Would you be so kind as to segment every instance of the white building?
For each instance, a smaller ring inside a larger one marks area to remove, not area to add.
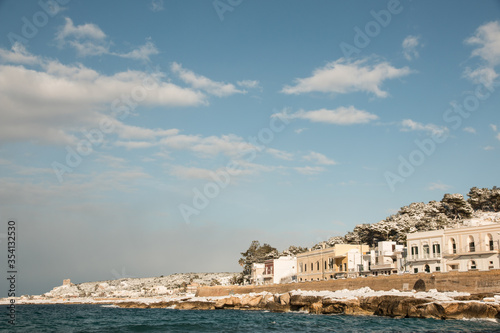
[[[274,259],[273,267],[274,273],[273,279],[273,283],[286,283],[298,280],[297,279],[297,258],[293,256],[287,256],[285,257],[281,257],[277,259]]]
[[[286,283],[294,281],[297,281],[297,258],[290,256],[286,256],[276,259],[270,259],[265,261],[263,269],[262,280],[263,284],[271,284]]]
[[[365,264],[366,271],[369,271],[369,274],[374,275],[384,274],[387,275],[400,273],[404,273],[405,271],[404,245],[400,245],[393,241],[382,241],[377,243],[378,247],[374,250],[371,250],[368,256],[365,255],[365,261],[369,260],[368,266]]]
[[[495,223],[475,226],[457,228],[413,233],[407,235],[408,259],[409,268],[411,273],[443,271],[441,272],[458,271],[500,269],[499,247],[500,233],[500,224]]]
[[[260,285],[264,283],[264,276],[263,278],[264,273],[265,265],[264,263],[253,263],[252,266],[252,270],[250,279],[250,283],[258,285]]]
[[[361,252],[357,249],[352,249],[348,251],[347,252],[347,267],[348,275],[357,276],[359,272],[363,270],[363,256]],[[351,273],[355,273],[354,275]]]

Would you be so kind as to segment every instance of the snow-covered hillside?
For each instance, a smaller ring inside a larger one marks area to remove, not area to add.
[[[414,232],[442,229],[446,227],[451,228],[489,223],[500,223],[500,188],[495,187],[491,189],[485,188],[480,189],[475,187],[470,190],[467,201],[461,194],[445,194],[441,201],[431,201],[427,203],[413,203],[403,207],[396,213],[374,224],[360,224],[344,236],[335,236],[325,242],[327,247],[340,243],[363,243],[375,246],[378,241],[393,240],[403,244],[406,240],[406,234]],[[313,249],[321,248],[322,243],[314,245]]]
[[[58,286],[43,295],[47,297],[145,297],[152,296],[169,295],[185,291],[187,286],[191,283],[202,285],[229,285],[231,279],[238,273],[180,273],[161,277],[141,278],[124,278],[116,280],[111,280]]]

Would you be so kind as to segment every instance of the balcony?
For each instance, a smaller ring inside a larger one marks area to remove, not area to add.
[[[381,270],[392,269],[396,269],[396,263],[390,263],[386,264],[381,264],[371,265],[370,270]]]
[[[441,253],[437,253],[429,254],[425,253],[422,255],[411,255],[408,257],[408,261],[426,261],[439,260],[442,258],[442,254]]]
[[[475,246],[471,247],[472,246],[467,247],[457,248],[452,250],[444,251],[443,256],[447,257],[460,256],[471,256],[485,254],[496,254],[500,253],[499,249],[496,249],[488,244],[476,244]]]

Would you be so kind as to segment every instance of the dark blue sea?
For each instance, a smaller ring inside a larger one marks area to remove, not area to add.
[[[217,310],[212,311],[160,309],[126,309],[97,305],[16,305],[16,325],[9,325],[6,306],[2,306],[3,318],[0,318],[0,332],[156,332],[500,332],[500,324],[496,322],[479,320],[392,319],[388,317],[332,315],[317,315],[301,313],[275,313],[260,311]]]

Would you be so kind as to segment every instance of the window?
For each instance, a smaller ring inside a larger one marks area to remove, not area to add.
[[[308,271],[307,270],[307,262],[304,266],[304,272]]]
[[[333,269],[334,265],[334,261],[333,258],[329,258],[329,268],[332,269]]]
[[[418,268],[414,268],[414,273],[418,273]]]
[[[347,263],[344,263],[344,271],[347,271]]]
[[[317,268],[317,271],[321,270],[320,269],[320,264],[318,260],[316,264]]]
[[[313,271],[314,267],[312,262],[311,265],[311,271]]]
[[[418,247],[416,245],[412,245],[411,250],[412,259],[414,259],[418,258]]]
[[[449,241],[449,252],[453,254],[456,254],[456,243],[454,238],[450,238]]]
[[[424,258],[429,258],[429,253],[430,251],[429,246],[430,245],[426,244],[424,245],[423,246],[423,254]]]
[[[475,244],[473,236],[469,236],[468,238],[468,242],[469,252],[475,252]]]
[[[477,269],[476,263],[475,260],[470,260],[469,265],[469,269],[473,270],[476,269]]]
[[[490,251],[493,251],[494,249],[494,245],[493,240],[491,234],[487,234],[485,242],[486,244],[486,249]]]
[[[327,267],[327,262],[325,259],[324,264],[324,268],[326,271]]]
[[[434,244],[433,245],[433,257],[440,257],[441,253],[440,244],[436,243]]]
[[[436,272],[440,272],[440,267],[438,266],[436,266],[435,270]]]
[[[428,273],[430,272],[430,267],[427,263],[424,268],[424,271]]]

